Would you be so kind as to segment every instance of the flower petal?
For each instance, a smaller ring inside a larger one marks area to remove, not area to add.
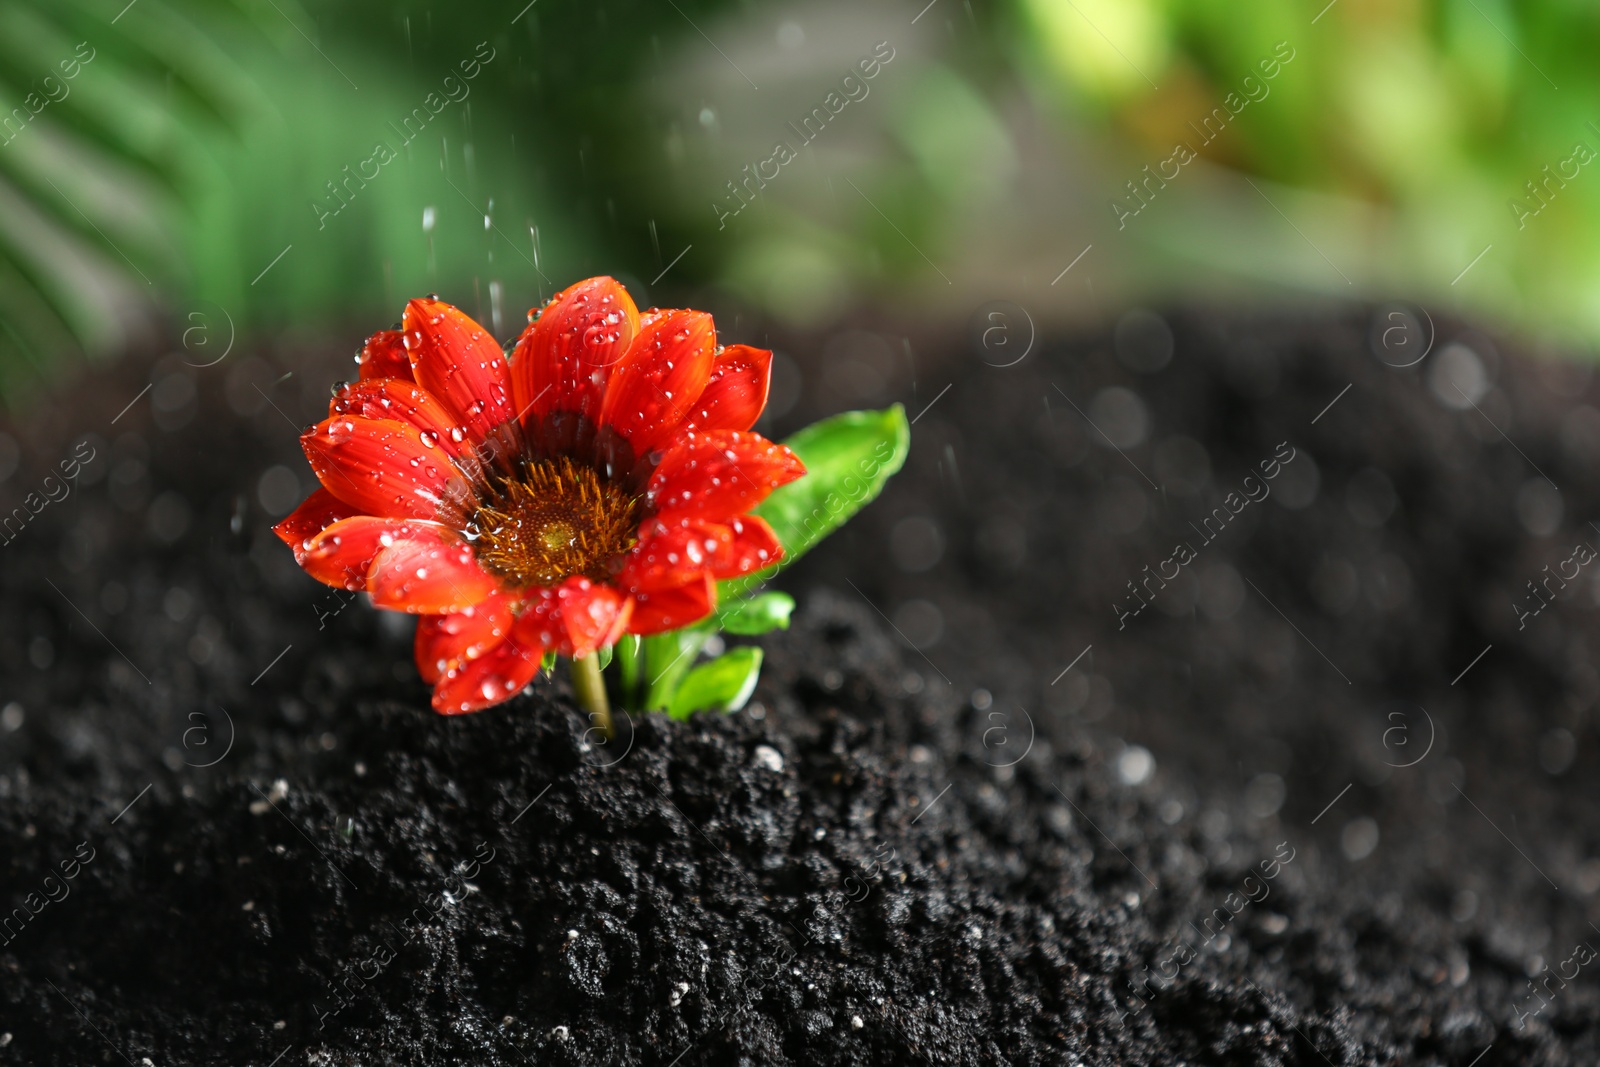
[[[309,575],[326,584],[349,590],[366,590],[374,561],[383,550],[397,543],[427,537],[437,540],[446,529],[439,524],[417,519],[382,518],[370,515],[356,515],[332,524],[308,541],[300,563]]]
[[[634,592],[657,592],[681,586],[708,574],[719,580],[738,577],[777,563],[783,556],[783,547],[766,521],[754,516],[740,516],[728,523],[708,522],[685,517],[669,525],[654,519],[642,528],[639,542],[629,554],[616,582],[622,589]]]
[[[766,404],[769,391],[772,352],[743,345],[729,345],[715,354],[709,381],[683,425],[684,430],[710,430],[717,429],[748,430],[755,424]]]
[[[513,418],[509,365],[499,344],[473,320],[452,305],[429,299],[412,299],[407,305],[403,321],[405,343],[417,383],[429,392],[468,429],[474,440],[482,440],[497,426]]]
[[[660,520],[669,523],[682,514],[716,520],[743,513],[763,500],[772,490],[805,474],[805,467],[790,449],[750,432],[724,430],[689,434],[665,456],[649,482],[649,493]]]
[[[627,633],[645,636],[677,629],[702,619],[711,612],[716,602],[715,583],[708,573],[682,586],[655,592],[643,592],[635,595],[632,616],[627,625]]]
[[[715,334],[711,316],[703,312],[670,310],[645,323],[625,356],[612,371],[598,421],[603,428],[609,426],[630,443],[636,455],[644,455],[673,436],[706,387],[714,358]]]
[[[669,524],[652,519],[641,529],[639,542],[628,554],[617,584],[631,591],[659,591],[684,585],[713,569],[717,562],[730,554],[733,534],[729,526],[685,518]]]
[[[446,669],[436,685],[431,704],[438,713],[451,715],[477,711],[506,701],[522,690],[537,674],[544,652],[559,643],[558,624],[553,617],[558,601],[551,590],[540,590],[537,598],[514,622],[507,637],[475,659],[466,659]]]
[[[732,536],[729,548],[715,562],[711,571],[714,578],[721,580],[737,577],[768,567],[780,561],[784,555],[783,547],[770,525],[760,517],[752,515],[734,517],[729,524]]]
[[[439,527],[410,539],[398,540],[378,554],[372,565],[368,586],[374,606],[422,614],[438,614],[461,611],[483,601],[499,589],[498,582],[480,567],[470,546],[451,531]]]
[[[511,358],[511,376],[516,413],[531,424],[552,412],[575,412],[597,425],[609,370],[625,355],[639,330],[639,312],[621,283],[604,276],[584,280],[557,294],[521,335]]]
[[[419,672],[427,684],[435,685],[446,672],[483,655],[502,642],[512,628],[513,618],[510,599],[505,594],[494,594],[478,604],[459,612],[439,615],[424,615],[418,619],[415,641],[415,661]]]
[[[557,590],[561,621],[568,639],[562,643],[562,653],[575,656],[588,655],[598,648],[613,643],[624,633],[632,611],[632,602],[610,585],[594,582],[579,575],[565,580]]]
[[[292,549],[297,563],[303,563],[303,558],[311,539],[336,522],[356,514],[356,510],[323,487],[314,492],[288,516],[272,527],[274,533]]]
[[[402,421],[341,415],[321,422],[301,435],[301,445],[324,488],[359,511],[384,517],[433,518],[446,498],[446,485],[457,471],[437,443],[430,447],[415,427]]]
[[[466,429],[433,395],[411,381],[392,378],[377,378],[346,385],[335,393],[329,408],[330,417],[348,414],[373,419],[391,419],[407,422],[421,431],[425,442],[436,441],[452,458],[473,451],[466,438]]]
[[[413,377],[410,359],[403,344],[403,333],[399,329],[376,332],[365,344],[356,357],[360,379],[364,381],[383,378],[395,378],[410,381]]]

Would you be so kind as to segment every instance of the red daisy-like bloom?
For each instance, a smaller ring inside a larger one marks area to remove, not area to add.
[[[707,616],[717,603],[715,582],[764,568],[782,558],[781,544],[765,521],[747,513],[772,490],[806,473],[793,451],[749,431],[766,403],[771,353],[741,345],[717,346],[711,316],[690,310],[638,310],[621,284],[602,276],[577,283],[534,313],[509,358],[489,334],[463,312],[434,298],[410,301],[400,330],[375,333],[358,357],[360,380],[337,387],[327,419],[303,433],[301,443],[322,487],[274,529],[309,575],[334,587],[368,592],[376,606],[419,614],[414,656],[422,678],[434,686],[433,707],[446,715],[479,710],[511,698],[533,679],[546,652],[584,656],[628,634],[646,635],[677,629]]]

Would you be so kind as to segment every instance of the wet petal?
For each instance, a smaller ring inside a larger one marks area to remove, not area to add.
[[[298,563],[302,563],[308,542],[333,523],[356,514],[355,509],[324,488],[319,488],[288,516],[273,526],[273,532],[291,548]]]
[[[358,515],[334,523],[309,540],[300,563],[309,575],[329,585],[350,590],[367,590],[373,562],[381,551],[397,543],[427,537],[437,541],[446,529],[439,524],[422,520],[385,518],[368,515]]]
[[[457,613],[438,615],[426,615],[419,618],[415,638],[415,658],[417,667],[425,682],[433,686],[448,671],[483,655],[502,642],[511,629],[513,617],[509,598],[503,594],[494,594],[478,604]]]
[[[782,545],[769,524],[759,517],[750,514],[733,518],[729,524],[731,538],[729,547],[715,562],[712,568],[712,576],[719,580],[737,577],[768,567],[780,561],[784,554]]]
[[[522,334],[510,360],[514,402],[519,418],[531,424],[551,412],[575,412],[598,424],[607,379],[614,365],[625,355],[639,330],[639,313],[625,289],[611,277],[595,277],[576,284],[556,295]]]
[[[483,601],[499,589],[498,582],[481,568],[468,544],[440,528],[431,535],[398,541],[381,552],[373,562],[368,587],[375,606],[421,614],[436,614],[461,611]]]
[[[805,474],[805,467],[790,449],[750,432],[716,430],[689,434],[670,451],[657,468],[649,484],[650,496],[659,517],[667,523],[680,516],[695,516],[718,521],[744,512],[764,499],[772,490]]]
[[[537,674],[544,651],[558,646],[556,611],[557,599],[552,591],[541,589],[530,605],[514,622],[507,637],[475,659],[466,659],[446,669],[437,683],[432,701],[435,710],[443,714],[459,714],[477,711],[506,701],[522,690]]]
[[[652,519],[641,531],[641,540],[629,554],[617,585],[629,591],[660,591],[681,586],[707,574],[718,580],[738,577],[777,563],[783,556],[783,548],[768,523],[754,516],[741,516],[726,524],[683,518],[669,524]]]
[[[678,587],[695,580],[730,554],[733,538],[730,526],[684,519],[670,524],[652,520],[640,532],[640,541],[630,552],[618,580],[620,586],[631,591],[657,591]]]
[[[493,428],[512,419],[510,370],[500,345],[472,319],[451,305],[431,299],[414,299],[408,303],[403,322],[405,343],[417,383],[433,395],[477,441],[486,437]]]
[[[609,426],[630,443],[636,455],[644,455],[674,435],[703,392],[710,375],[714,356],[715,336],[711,316],[701,311],[664,311],[645,325],[610,377],[600,415],[601,427]]]
[[[395,378],[410,381],[413,377],[410,359],[403,344],[403,333],[398,330],[385,330],[374,334],[365,344],[356,358],[360,380]]]
[[[330,402],[329,417],[348,414],[373,419],[391,419],[409,423],[421,432],[425,441],[435,441],[452,457],[472,453],[466,435],[467,429],[431,394],[411,381],[392,378],[377,378],[346,385],[338,391]]]
[[[458,473],[437,442],[430,445],[413,425],[396,420],[371,419],[358,416],[341,416],[325,420],[303,434],[300,441],[310,464],[325,488],[358,511],[385,517],[433,518],[445,497],[445,486]]]
[[[575,576],[565,580],[557,591],[560,608],[560,616],[567,638],[562,647],[563,654],[580,656],[590,654],[597,648],[614,643],[625,631],[632,609],[631,602],[611,586]]]
[[[677,629],[700,620],[710,613],[717,601],[714,580],[707,574],[679,587],[653,592],[642,592],[634,595],[634,608],[626,632],[645,636]]]
[[[709,380],[682,427],[686,430],[748,430],[755,424],[767,402],[772,352],[743,345],[730,345],[718,352],[714,358]]]

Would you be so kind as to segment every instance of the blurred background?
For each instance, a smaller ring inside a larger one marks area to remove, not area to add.
[[[968,324],[993,299],[1016,302],[1040,325],[1092,320],[1129,303],[1282,302],[1287,298],[1405,299],[1581,348],[1600,330],[1600,244],[1588,239],[1600,210],[1600,75],[1592,61],[1600,10],[1561,0],[1310,0],[938,0],[790,3],[326,0],[4,0],[0,17],[0,389],[11,406],[66,365],[154,347],[312,334],[356,341],[397,317],[405,297],[434,290],[512,338],[529,308],[575,279],[606,271],[637,288],[640,306],[717,292],[789,329],[824,329],[865,303],[931,327]]]

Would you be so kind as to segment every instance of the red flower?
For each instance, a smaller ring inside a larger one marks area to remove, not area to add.
[[[408,303],[401,330],[376,333],[357,356],[361,380],[337,388],[327,419],[302,434],[302,446],[323,487],[274,528],[309,575],[338,588],[367,591],[379,607],[420,614],[415,649],[418,672],[434,687],[433,706],[446,715],[479,710],[511,698],[534,678],[544,652],[584,656],[628,633],[646,635],[676,629],[709,615],[716,602],[715,582],[763,568],[782,558],[782,548],[769,525],[747,512],[771,491],[805,473],[792,451],[749,431],[766,403],[771,353],[740,345],[717,347],[710,315],[684,310],[638,311],[622,285],[605,276],[575,284],[534,314],[509,357],[477,323],[455,308],[431,298]]]

